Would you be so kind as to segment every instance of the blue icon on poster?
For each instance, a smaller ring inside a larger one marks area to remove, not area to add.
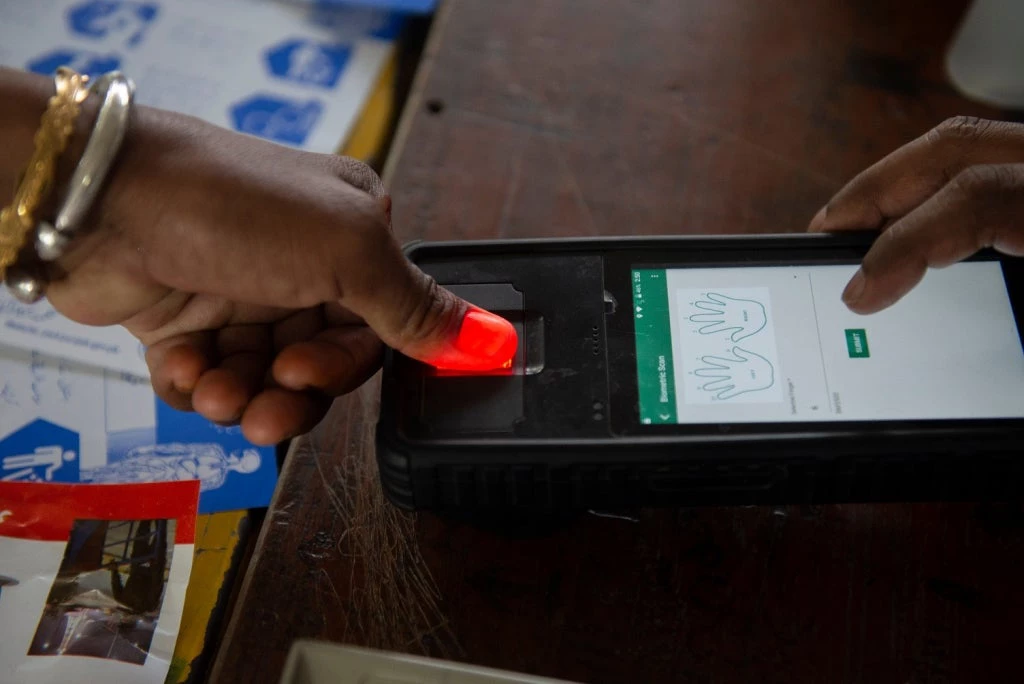
[[[67,66],[80,73],[94,78],[107,72],[119,69],[121,62],[118,56],[113,54],[103,54],[87,51],[68,49],[58,49],[34,59],[26,65],[26,69],[31,72],[43,75],[50,76],[54,74],[59,66]]]
[[[138,2],[123,0],[91,0],[70,8],[67,16],[68,28],[74,34],[89,38],[122,41],[125,46],[132,47],[137,46],[143,39],[148,28],[157,18],[160,6],[154,2]]]
[[[337,85],[348,61],[351,53],[349,48],[339,45],[327,45],[313,41],[297,40],[287,41],[266,51],[267,67],[272,74],[280,78],[303,84],[331,88]]]
[[[323,113],[323,104],[317,100],[295,101],[268,95],[255,95],[233,106],[231,110],[231,118],[234,126],[237,131],[282,143],[299,146],[304,144]]]
[[[37,419],[0,441],[0,480],[7,481],[42,482],[63,482],[74,483],[79,481],[79,435],[75,432],[41,419]]]

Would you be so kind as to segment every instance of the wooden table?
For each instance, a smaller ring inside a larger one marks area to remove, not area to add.
[[[490,531],[425,515],[406,517],[381,504],[369,445],[376,387],[338,401],[327,420],[292,450],[213,672],[215,681],[275,682],[292,639],[312,637],[461,659],[467,662],[589,682],[982,682],[1018,680],[1024,609],[1024,512],[1019,505],[901,505],[771,509],[747,508],[641,511],[628,520],[590,515],[539,530]],[[959,98],[943,79],[942,55],[966,3],[941,0],[731,0],[518,0],[448,0],[439,15],[388,166],[396,228],[403,239],[800,230],[843,181],[892,149],[954,114],[1000,115]]]

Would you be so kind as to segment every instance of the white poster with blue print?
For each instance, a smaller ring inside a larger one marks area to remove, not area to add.
[[[20,303],[6,288],[0,288],[0,341],[3,345],[42,352],[64,359],[148,378],[149,372],[145,359],[145,347],[122,326],[84,326],[63,317],[45,299],[30,305]]]
[[[64,64],[91,75],[119,69],[137,81],[137,102],[195,116],[218,125],[285,145],[320,152],[334,152],[345,142],[390,54],[403,21],[403,14],[368,5],[293,4],[274,0],[37,0],[9,10],[5,2],[0,27],[0,64],[48,75]]]
[[[176,411],[157,399],[146,379],[55,357],[42,352],[0,346],[0,481],[134,483],[182,480],[200,480],[200,513],[267,506],[277,480],[275,448],[257,448],[243,437],[238,427],[220,427],[195,414]]]
[[[284,2],[300,5],[311,5],[326,8],[351,7],[371,7],[412,14],[430,14],[437,8],[438,0],[278,0]]]

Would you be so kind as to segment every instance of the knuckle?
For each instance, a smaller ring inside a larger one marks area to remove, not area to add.
[[[1011,165],[977,165],[966,168],[956,176],[951,184],[952,190],[957,193],[959,199],[967,201],[985,200],[981,203],[988,205],[999,204],[1014,198],[1022,191],[1022,180],[1019,167]]]
[[[957,199],[969,200],[988,191],[988,186],[992,181],[989,168],[984,166],[972,166],[961,171],[955,176],[950,184],[950,191],[954,193]]]
[[[326,155],[325,159],[329,172],[334,176],[375,198],[379,198],[385,194],[382,180],[373,168],[367,164],[355,158],[336,155]]]
[[[395,248],[394,237],[390,229],[390,225],[382,208],[378,202],[366,196],[354,198],[349,224],[356,253],[372,261],[379,260],[381,250]]]
[[[401,327],[397,332],[398,337],[405,343],[414,347],[428,341],[442,338],[447,333],[456,329],[462,313],[458,300],[438,285],[435,279],[425,274],[418,274],[419,282],[417,287],[413,289],[414,296],[410,297],[403,307],[405,313]]]
[[[961,115],[949,118],[930,131],[925,137],[930,143],[958,145],[971,144],[983,137],[991,129],[995,122],[977,117]]]
[[[1024,206],[1024,165],[979,165],[967,168],[956,176],[948,187],[953,195],[952,201],[959,202],[969,224],[967,228],[976,234],[979,246],[989,246],[993,244],[1000,228]]]
[[[376,277],[382,264],[391,263],[388,251],[397,248],[382,210],[368,197],[364,200],[357,199],[347,214],[347,218],[342,227],[343,239],[333,239],[330,244],[336,246],[332,254],[323,254],[333,264],[343,264],[343,268],[336,269],[335,299],[341,299],[351,294],[364,295],[374,289]],[[351,277],[355,274],[366,274],[363,278]]]

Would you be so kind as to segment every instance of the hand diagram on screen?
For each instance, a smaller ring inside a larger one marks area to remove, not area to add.
[[[728,400],[747,393],[760,391],[770,388],[774,383],[774,367],[767,359],[753,352],[737,347],[731,349],[732,357],[706,356],[700,358],[704,366],[693,371],[694,375],[707,380],[699,389],[714,394],[716,399]]]
[[[716,293],[710,292],[705,295],[705,299],[694,302],[694,307],[702,311],[689,317],[690,321],[700,326],[697,332],[703,335],[711,335],[723,332],[730,333],[729,337],[734,343],[760,332],[767,324],[766,310],[763,304],[755,300],[734,298]]]

